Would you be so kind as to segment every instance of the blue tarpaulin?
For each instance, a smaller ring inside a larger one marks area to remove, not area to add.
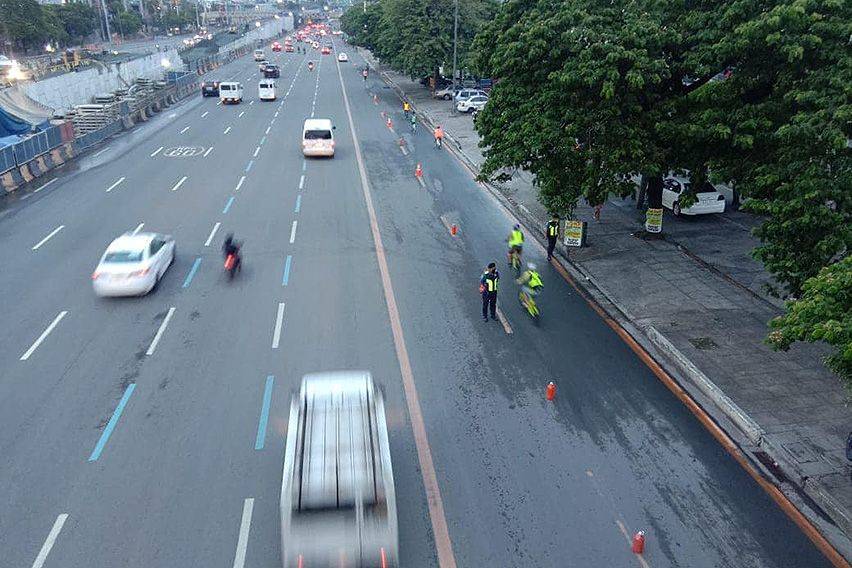
[[[21,135],[29,133],[32,128],[32,124],[20,119],[9,113],[2,108],[0,108],[0,138],[12,135]]]

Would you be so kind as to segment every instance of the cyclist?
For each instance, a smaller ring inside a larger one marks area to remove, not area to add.
[[[417,122],[416,115],[412,112],[409,118],[410,124],[410,125],[412,132],[416,131],[416,126]]]
[[[411,106],[409,102],[404,100],[403,105],[403,109],[406,119],[408,119],[410,111],[411,111]]]
[[[521,303],[527,308],[529,301],[534,299],[538,294],[543,285],[540,275],[537,271],[537,266],[531,262],[527,264],[527,268],[516,281],[522,287],[519,296]]]
[[[441,148],[444,135],[444,131],[439,124],[434,131],[434,136],[435,140],[436,148]]]
[[[520,266],[523,242],[524,244],[524,235],[520,228],[520,224],[515,224],[507,239],[509,248],[508,255],[508,261],[511,266],[513,263],[513,255],[517,260],[518,266]]]

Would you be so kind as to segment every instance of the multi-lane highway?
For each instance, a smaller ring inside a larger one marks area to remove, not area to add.
[[[0,567],[269,567],[280,565],[278,504],[288,403],[303,373],[322,370],[366,368],[385,391],[399,511],[402,566],[527,567],[827,567],[819,550],[612,329],[529,243],[524,254],[538,262],[545,280],[540,327],[528,320],[516,300],[517,288],[504,266],[505,240],[513,221],[448,152],[434,148],[429,131],[404,127],[399,101],[375,76],[362,81],[358,54],[337,42],[353,61],[337,64],[334,55],[273,54],[282,69],[277,102],[257,101],[258,66],[247,57],[218,69],[218,77],[242,81],[247,99],[240,105],[220,106],[215,98],[194,98],[170,109],[130,135],[4,202],[0,215],[0,456]],[[153,292],[144,298],[97,299],[89,277],[106,245],[120,233],[138,230],[168,233],[177,241],[177,260]],[[309,116],[334,120],[337,153],[334,159],[304,159],[300,151],[301,123]],[[500,264],[502,321],[482,322],[478,286],[482,268],[494,259]],[[223,272],[219,246],[229,231],[244,242],[244,269],[230,282]],[[631,554],[628,538],[639,529],[648,535],[644,557]],[[553,379],[559,386],[555,402],[545,401],[544,386]],[[422,163],[425,188],[412,174]]]

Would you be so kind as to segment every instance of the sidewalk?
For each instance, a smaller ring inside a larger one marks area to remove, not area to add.
[[[842,384],[820,362],[827,351],[818,345],[796,344],[788,353],[776,353],[763,344],[768,321],[782,313],[782,303],[764,292],[773,280],[749,254],[758,241],[748,231],[761,221],[750,214],[735,211],[693,219],[675,218],[667,213],[663,223],[665,239],[645,241],[632,235],[642,228],[643,216],[632,200],[614,199],[604,205],[600,222],[594,221],[591,207],[578,205],[574,218],[588,222],[587,246],[569,251],[570,262],[588,289],[640,344],[661,357],[656,357],[741,446],[753,462],[812,520],[845,558],[852,558],[852,484],[844,450],[847,433],[852,429],[852,416]],[[432,99],[427,88],[378,64],[365,49],[358,52],[391,83],[398,94],[404,94],[427,123],[442,125],[459,157],[477,171],[483,159],[470,115],[451,114],[451,102]],[[492,192],[531,229],[540,233],[548,218],[527,173],[519,171],[508,184],[491,184]],[[813,502],[828,516],[813,515]]]

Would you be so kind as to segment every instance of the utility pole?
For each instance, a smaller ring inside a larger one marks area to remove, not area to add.
[[[112,40],[110,27],[109,22],[108,14],[106,6],[106,0],[99,0],[99,1],[101,7],[105,25],[106,33],[106,42],[110,44]]]
[[[451,111],[454,115],[456,111],[455,95],[456,91],[457,69],[457,58],[458,12],[458,0],[454,0],[454,17],[453,52],[453,70],[452,74],[453,96],[453,102]]]

